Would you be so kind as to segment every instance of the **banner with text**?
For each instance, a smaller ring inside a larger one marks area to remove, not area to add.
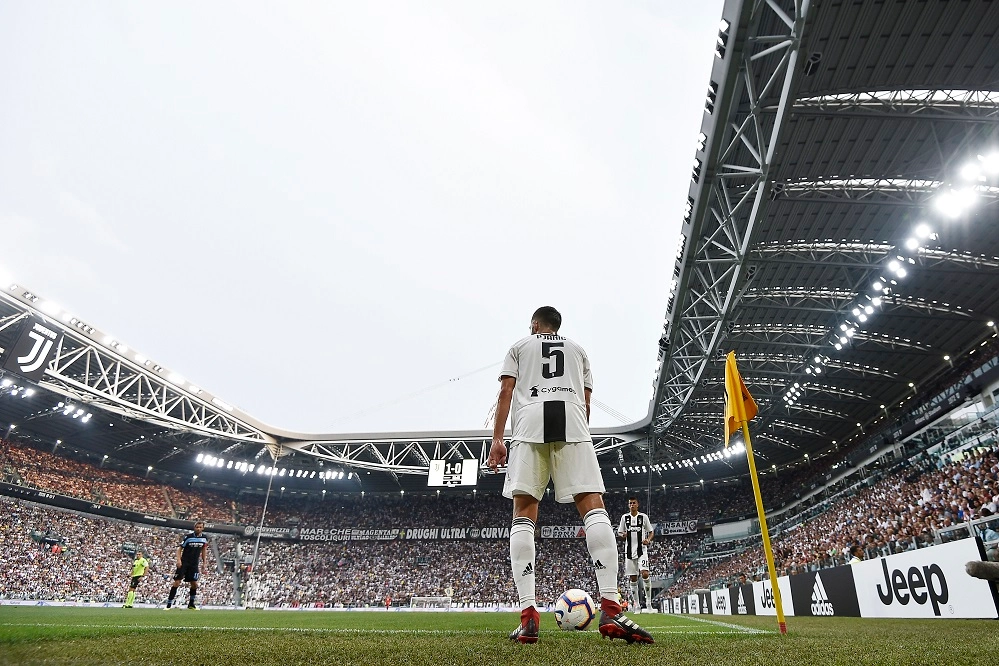
[[[969,560],[984,560],[978,539],[968,538],[962,540],[858,563],[853,567],[860,612],[863,617],[923,618],[997,618],[997,605],[994,588],[989,582],[968,576],[964,566]]]

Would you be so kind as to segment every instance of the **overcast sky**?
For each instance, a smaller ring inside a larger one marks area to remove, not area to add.
[[[511,344],[527,333],[531,312],[542,304],[563,312],[563,333],[587,348],[594,369],[595,399],[635,421],[648,411],[673,259],[723,2],[282,2],[48,2],[8,0],[0,5],[0,171],[1,273],[274,427],[311,432],[351,432],[482,428],[496,394],[498,365]],[[597,409],[593,423],[613,426],[621,421]]]

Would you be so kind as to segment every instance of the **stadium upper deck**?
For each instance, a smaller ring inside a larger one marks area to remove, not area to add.
[[[654,466],[665,484],[739,474],[743,467],[719,454],[722,410],[721,353],[734,349],[759,406],[757,454],[776,466],[816,456],[894,421],[928,387],[950,381],[992,349],[999,298],[999,232],[995,223],[999,190],[999,81],[994,54],[999,51],[999,13],[987,0],[871,3],[793,0],[731,0],[725,4],[695,155],[672,283],[660,286],[671,293],[650,412],[643,422],[593,433],[606,468]],[[279,455],[278,467],[303,471],[307,478],[359,491],[422,487],[429,458],[485,456],[488,432],[312,434],[271,428],[104,335],[85,320],[45,311],[45,301],[22,286],[6,287],[0,297],[0,343],[7,361],[29,315],[48,325],[59,340],[37,374],[6,370],[0,416],[28,436],[58,447],[61,443],[187,478],[198,472],[192,456],[203,451],[229,464],[270,464],[268,456]],[[233,476],[232,484],[261,483],[266,476]],[[480,490],[496,490],[498,478],[482,478]],[[100,427],[78,428],[89,413]],[[611,485],[627,485],[627,480],[608,475]]]

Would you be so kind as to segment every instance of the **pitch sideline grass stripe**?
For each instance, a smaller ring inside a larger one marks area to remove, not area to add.
[[[728,623],[689,616],[684,616],[688,619],[694,621],[737,630],[742,633],[757,634],[762,634],[773,633],[766,630],[754,628]]]
[[[96,624],[34,623],[8,623],[0,623],[0,627],[32,627],[77,628],[130,630],[184,630],[230,632],[259,632],[266,631],[289,632],[309,634],[370,634],[393,635],[490,635],[497,634],[506,635],[507,631],[497,630],[442,630],[420,629],[380,629],[273,627],[231,627],[184,625],[142,625]],[[764,631],[720,623],[710,623],[731,627],[733,631],[690,629],[665,629],[652,631],[656,635],[674,634],[685,635],[716,635],[758,633],[770,633]],[[596,634],[598,632],[580,632]]]

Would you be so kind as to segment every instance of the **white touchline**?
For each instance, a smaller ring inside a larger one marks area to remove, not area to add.
[[[266,627],[227,627],[180,625],[136,625],[90,624],[40,623],[0,623],[0,627],[42,627],[65,628],[107,628],[133,630],[192,630],[234,632],[280,631],[300,633],[344,634],[412,634],[416,635],[505,634],[508,632],[496,630],[441,630],[419,629],[372,629],[338,628]],[[726,631],[690,629],[673,629],[653,630],[653,634],[698,634],[711,635],[757,633],[770,633],[765,631],[693,618],[686,618],[734,629],[734,631]],[[578,632],[582,635],[597,632]]]
[[[398,634],[427,634],[431,635],[450,634],[504,634],[508,632],[497,630],[442,630],[420,629],[376,629],[370,630],[350,628],[314,628],[292,627],[235,627],[176,625],[104,624],[30,623],[0,623],[0,627],[42,627],[65,628],[105,628],[139,630],[145,629],[160,630],[169,630],[173,629],[233,632],[280,631],[303,633],[351,633]]]
[[[685,616],[686,619],[718,626],[735,629],[742,633],[773,633],[767,630],[745,627],[739,625],[717,621],[694,617],[689,616]]]

